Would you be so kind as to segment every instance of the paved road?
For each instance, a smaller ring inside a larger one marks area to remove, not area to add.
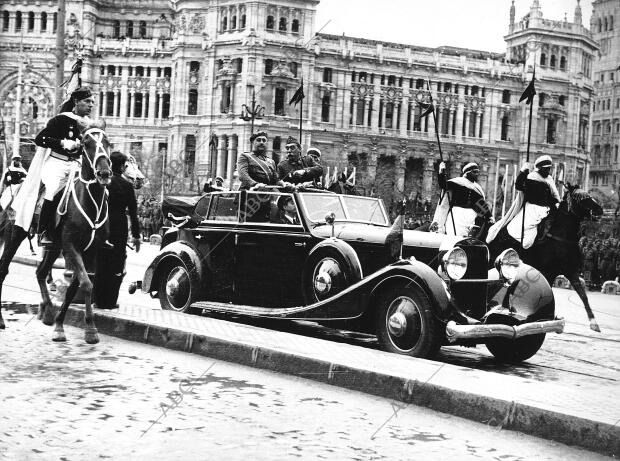
[[[82,341],[83,331],[67,327],[68,343],[50,342],[51,329],[30,316],[8,312],[9,328],[0,332],[2,351],[0,358],[0,458],[13,460],[46,459],[80,460],[87,459],[361,459],[485,459],[508,460],[534,459],[595,460],[603,457],[586,451],[415,407],[327,385],[108,337],[93,347]]]
[[[471,368],[521,376],[543,381],[569,382],[587,392],[615,392],[620,384],[620,296],[589,292],[591,303],[602,330],[600,334],[589,330],[585,312],[578,297],[574,291],[563,289],[553,289],[556,297],[557,314],[567,319],[566,333],[548,335],[540,351],[531,359],[520,365],[502,366],[497,364],[483,345],[475,348],[443,347],[437,360]],[[2,300],[28,303],[38,303],[40,299],[34,276],[34,267],[14,263],[6,280]],[[307,322],[275,324],[253,320],[238,320],[257,325],[368,347],[378,347],[373,337],[360,336],[316,326]],[[120,305],[132,304],[159,310],[159,301],[141,292],[129,296],[126,289],[129,282],[141,278],[145,267],[156,252],[156,247],[147,244],[140,254],[130,252],[127,269],[128,273],[121,289]],[[62,270],[54,270],[54,278],[62,277]]]

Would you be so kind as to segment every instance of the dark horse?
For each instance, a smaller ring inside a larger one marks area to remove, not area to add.
[[[105,132],[97,127],[87,127],[82,133],[82,165],[78,176],[69,180],[68,185],[64,192],[59,211],[62,216],[57,231],[59,245],[44,251],[43,258],[36,271],[36,275],[42,297],[38,316],[47,325],[55,324],[53,341],[66,341],[63,325],[68,306],[79,288],[85,291],[85,341],[91,345],[99,342],[97,330],[94,323],[91,302],[92,283],[86,269],[86,265],[91,265],[94,260],[97,249],[107,238],[108,195],[106,187],[110,182],[111,174],[109,154],[110,146]],[[62,250],[65,260],[74,270],[73,278],[67,290],[63,304],[55,317],[53,305],[46,284],[46,277]],[[6,221],[4,250],[0,259],[0,301],[4,281],[8,272],[8,267],[21,243],[27,237],[27,231]],[[6,328],[0,309],[0,329]]]
[[[558,209],[552,212],[549,217],[549,223],[545,227],[549,230],[527,250],[522,249],[519,243],[509,235],[505,227],[501,230],[489,246],[492,262],[505,249],[510,247],[518,251],[524,261],[539,270],[551,286],[558,275],[564,275],[569,281],[581,299],[583,303],[589,319],[591,329],[600,333],[600,329],[596,321],[588,300],[585,288],[580,281],[579,274],[583,258],[578,244],[580,223],[584,218],[602,215],[603,211],[600,205],[585,191],[576,186],[566,184],[566,191]]]

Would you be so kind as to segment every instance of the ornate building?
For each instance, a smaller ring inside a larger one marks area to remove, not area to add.
[[[600,189],[604,194],[611,196],[620,186],[620,159],[619,155],[620,133],[620,0],[595,0],[593,4],[593,13],[591,19],[591,30],[595,39],[600,45],[600,54],[593,67],[593,76],[595,92],[592,116],[593,129],[592,134],[592,163],[590,175],[591,187]]]
[[[432,48],[315,33],[315,10],[319,0],[196,1],[134,0],[67,0],[66,30],[67,70],[78,52],[84,57],[83,79],[98,92],[99,116],[107,119],[109,135],[116,148],[135,154],[154,183],[164,174],[168,191],[196,192],[208,176],[232,177],[238,153],[249,148],[250,122],[239,118],[244,104],[249,104],[254,93],[265,115],[253,121],[255,128],[269,132],[271,155],[277,160],[283,156],[283,138],[298,134],[299,107],[287,103],[303,79],[306,97],[303,103],[303,147],[318,146],[323,153],[323,163],[331,172],[356,169],[357,185],[367,194],[379,194],[388,204],[404,195],[420,200],[437,199],[435,166],[439,158],[433,117],[421,119],[419,101],[429,101],[428,79],[438,112],[437,121],[443,153],[454,176],[465,162],[475,160],[481,164],[481,183],[491,199],[502,177],[513,178],[526,153],[529,110],[517,101],[536,67],[538,97],[535,101],[531,146],[532,158],[546,152],[559,162],[558,174],[577,182],[587,177],[593,58],[599,47],[583,24],[577,0],[574,21],[543,19],[539,0],[534,0],[529,12],[518,22],[514,6],[510,8],[506,55],[453,47]],[[22,149],[53,112],[55,1],[37,2],[13,0],[1,4],[2,30],[0,41],[0,107],[8,138],[12,133],[19,60],[25,57],[22,111],[28,115],[22,128]]]

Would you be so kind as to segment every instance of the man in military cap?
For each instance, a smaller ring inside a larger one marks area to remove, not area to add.
[[[550,175],[552,167],[552,160],[550,156],[544,155],[537,158],[534,165],[535,170],[530,172],[531,166],[525,163],[515,181],[515,188],[523,193],[524,204],[507,226],[508,233],[516,240],[520,242],[523,234],[523,248],[528,249],[533,245],[537,234],[537,226],[549,213],[552,207],[557,207],[560,197],[553,179]]]
[[[267,157],[267,143],[268,137],[266,132],[261,131],[251,135],[250,140],[252,144],[252,152],[248,153],[245,152],[240,154],[237,163],[237,169],[241,183],[240,190],[247,190],[253,188],[259,188],[265,185],[275,185],[279,182],[275,163],[272,159]]]
[[[294,138],[289,136],[286,143],[287,157],[278,164],[278,175],[281,180],[294,184],[312,181],[320,179],[323,173],[323,169],[320,163],[315,163],[314,158],[310,155],[301,158],[301,144]]]
[[[17,192],[19,186],[24,180],[27,174],[21,163],[22,159],[20,153],[14,153],[11,159],[11,163],[8,167],[3,176],[1,187],[3,191],[0,200],[0,207],[5,210],[9,207],[12,200]]]
[[[81,130],[93,122],[89,117],[94,106],[94,99],[90,88],[81,87],[72,93],[69,101],[62,106],[61,113],[50,119],[45,128],[35,137],[35,144],[52,150],[42,167],[41,180],[45,186],[45,197],[39,219],[39,231],[42,245],[48,245],[53,244],[53,231],[55,224],[55,207],[53,203],[54,196],[66,185],[70,174],[77,167],[80,156],[81,138]]]
[[[439,185],[444,191],[442,198],[436,209],[431,229],[450,235],[468,236],[474,226],[480,227],[491,219],[491,213],[485,199],[484,191],[477,181],[480,167],[474,162],[467,163],[462,169],[462,176],[447,180],[445,170],[445,165],[442,161],[439,168]]]

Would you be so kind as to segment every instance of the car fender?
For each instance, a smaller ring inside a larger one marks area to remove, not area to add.
[[[435,310],[435,315],[442,320],[447,320],[451,311],[448,293],[444,282],[438,274],[427,265],[414,259],[410,259],[395,263],[391,266],[392,270],[376,284],[371,293],[373,300],[385,290],[394,286],[400,286],[405,285],[411,281],[417,283],[428,295]]]
[[[552,289],[548,282],[541,272],[528,264],[522,263],[519,267],[515,280],[509,284],[505,284],[493,297],[491,304],[495,304],[497,307],[514,313],[516,318],[524,322],[528,322],[543,319],[555,319],[555,301]]]
[[[184,265],[191,277],[191,282],[194,288],[195,292],[199,292],[203,273],[203,265],[198,252],[191,244],[183,241],[175,241],[165,246],[155,257],[146,270],[143,278],[142,287],[142,292],[149,293],[156,290],[159,284],[160,269],[173,260],[181,262]]]

